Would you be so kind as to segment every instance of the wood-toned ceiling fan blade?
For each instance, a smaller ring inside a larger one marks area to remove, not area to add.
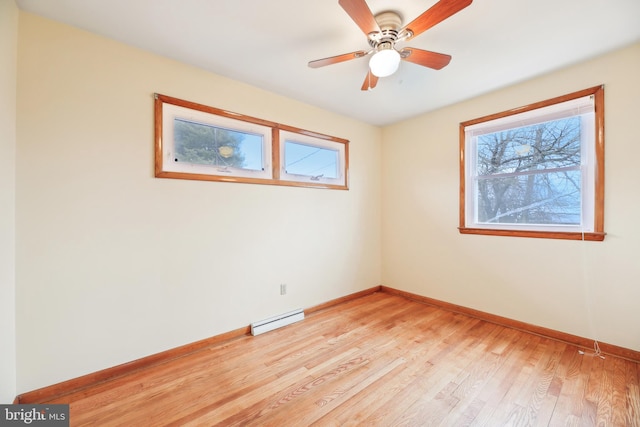
[[[362,91],[370,90],[376,87],[378,81],[378,77],[376,76],[369,70],[369,71],[365,79],[361,88]]]
[[[413,48],[408,47],[401,50],[401,55],[402,59],[419,65],[438,70],[448,65],[451,59],[450,55]]]
[[[381,32],[373,14],[364,0],[339,0],[339,4],[366,35],[373,32]]]
[[[470,5],[473,0],[441,0],[404,27],[404,30],[409,30],[413,35],[410,37],[412,38],[420,34]]]
[[[368,53],[364,51],[357,51],[348,53],[326,58],[310,61],[307,65],[312,68],[317,68],[338,63],[366,56]]]

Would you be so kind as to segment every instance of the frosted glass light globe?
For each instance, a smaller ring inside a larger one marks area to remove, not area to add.
[[[401,59],[400,55],[394,48],[377,51],[371,58],[369,62],[369,66],[372,74],[378,77],[385,77],[393,74],[398,69]]]

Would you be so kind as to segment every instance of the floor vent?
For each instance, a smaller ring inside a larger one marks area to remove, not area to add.
[[[300,321],[304,319],[304,312],[301,308],[290,312],[259,321],[251,324],[251,334],[254,336]]]

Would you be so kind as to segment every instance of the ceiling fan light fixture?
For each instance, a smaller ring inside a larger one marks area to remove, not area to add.
[[[396,44],[410,40],[462,10],[471,4],[474,0],[432,0],[433,5],[408,24],[403,25],[403,19],[398,12],[391,10],[383,11],[374,15],[367,4],[367,0],[338,0],[339,4],[365,35],[368,43],[372,50],[368,51],[357,51],[311,61],[307,64],[312,68],[317,68],[371,55],[369,62],[369,69],[360,90],[370,90],[376,87],[379,78],[392,75],[398,70],[400,61],[404,60],[417,65],[438,70],[448,65],[451,59],[450,55],[410,47],[402,48],[399,52],[395,48]]]
[[[369,62],[369,66],[372,74],[378,77],[384,77],[392,75],[398,69],[401,59],[401,55],[390,46],[379,50],[372,56]]]

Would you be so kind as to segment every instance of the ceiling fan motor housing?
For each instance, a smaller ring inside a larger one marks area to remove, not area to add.
[[[402,27],[402,19],[398,13],[391,11],[386,11],[375,15],[375,19],[381,31],[380,33],[375,32],[368,35],[368,42],[373,48],[377,48],[381,44],[391,44],[392,47],[399,38],[399,33]]]

